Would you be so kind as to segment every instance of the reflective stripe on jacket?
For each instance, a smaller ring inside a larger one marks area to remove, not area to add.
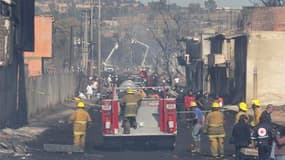
[[[122,106],[123,108],[124,106],[123,112],[124,110],[124,116],[127,117],[135,117],[137,115],[138,103],[138,102],[141,98],[139,96],[132,94],[128,94],[123,97],[121,102]]]
[[[81,136],[86,134],[86,132],[84,132],[74,131],[73,134],[75,136]]]
[[[207,133],[209,137],[225,137],[224,123],[224,115],[219,111],[213,111],[209,113],[206,118],[206,125]]]
[[[90,122],[91,120],[90,116],[87,111],[86,111],[83,109],[77,109],[70,118],[70,121],[74,122],[73,123],[73,129],[74,133],[82,135],[83,131],[84,133],[85,134],[87,126],[87,122]]]

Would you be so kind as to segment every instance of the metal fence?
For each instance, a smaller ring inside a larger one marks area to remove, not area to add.
[[[30,118],[34,115],[44,110],[52,107],[56,105],[57,104],[62,103],[66,100],[73,97],[75,95],[75,91],[77,87],[78,82],[77,77],[78,79],[77,73],[65,73],[61,74],[53,74],[43,75],[43,76],[32,79],[27,79],[26,82],[26,90],[28,109],[28,118]]]

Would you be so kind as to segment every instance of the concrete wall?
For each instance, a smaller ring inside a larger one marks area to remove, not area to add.
[[[0,104],[1,102],[0,110],[1,108],[0,117],[0,128],[7,127],[5,126],[10,126],[13,122],[15,117],[12,115],[16,112],[17,100],[17,64],[12,64],[5,67],[0,67]]]
[[[261,31],[259,32],[250,32],[248,42],[247,60],[246,83],[246,99],[248,103],[254,97],[254,83],[257,87],[256,94],[258,99],[260,99],[261,103],[266,104],[270,103],[277,104],[285,104],[285,61],[285,32],[272,32]],[[255,69],[257,72],[256,80],[254,82],[254,73]]]
[[[55,104],[62,103],[69,98],[71,98],[74,96],[76,87],[77,87],[78,82],[76,73],[66,73],[62,74],[57,74],[45,75],[31,79],[27,79],[26,82],[27,104],[28,102],[28,118],[30,118],[35,114],[42,111],[55,105]]]

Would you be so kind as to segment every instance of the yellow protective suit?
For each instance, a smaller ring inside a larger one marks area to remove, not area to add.
[[[90,115],[89,116],[88,112],[83,109],[77,109],[70,118],[70,121],[73,122],[73,131],[74,141],[74,145],[79,145],[83,147],[85,146],[86,131],[87,127],[87,123],[92,121],[91,120]]]
[[[215,157],[219,155],[219,153],[222,157],[224,154],[224,139],[225,135],[224,124],[224,116],[222,112],[218,111],[212,111],[207,115],[206,120],[205,128],[206,128],[210,143],[210,148],[212,156]]]

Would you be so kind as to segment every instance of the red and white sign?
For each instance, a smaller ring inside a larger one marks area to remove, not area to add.
[[[259,128],[258,131],[258,135],[262,137],[267,135],[267,130],[264,128]]]

